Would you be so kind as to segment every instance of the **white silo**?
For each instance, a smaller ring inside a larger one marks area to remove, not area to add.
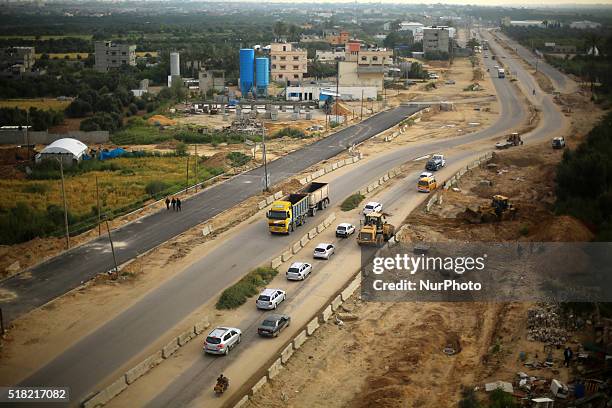
[[[174,52],[170,53],[170,68],[171,72],[170,73],[172,77],[176,76],[180,76],[180,57],[178,52]]]

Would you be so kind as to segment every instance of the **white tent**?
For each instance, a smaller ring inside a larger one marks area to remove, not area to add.
[[[64,164],[71,164],[76,161],[80,161],[87,152],[88,148],[85,144],[78,140],[71,138],[62,138],[64,139],[59,139],[47,146],[36,156],[36,161],[37,163],[43,160],[51,158],[61,158]]]

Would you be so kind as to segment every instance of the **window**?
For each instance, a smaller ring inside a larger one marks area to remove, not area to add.
[[[293,69],[296,70],[300,69],[299,68],[299,65],[293,65]]]
[[[276,55],[273,55],[272,58],[274,60],[276,60]]]
[[[367,57],[363,56],[361,57],[361,61],[367,61]]]
[[[378,61],[378,57],[377,56],[373,56],[372,59],[374,61]]]
[[[122,56],[123,54],[124,56],[128,54],[126,52],[122,52]]]
[[[283,78],[283,74],[279,74],[278,77],[279,78]]]
[[[285,65],[281,65],[280,68],[284,70],[285,68],[286,70],[286,66]]]
[[[283,51],[286,51],[286,46],[283,46]]]
[[[272,69],[276,69],[276,64],[273,64],[272,67]]]
[[[296,61],[300,60],[299,59],[299,56],[293,56],[293,60]]]
[[[299,79],[299,75],[298,74],[294,74],[294,79]]]
[[[285,56],[281,56],[280,59],[281,60],[283,61],[287,59],[286,58]]]

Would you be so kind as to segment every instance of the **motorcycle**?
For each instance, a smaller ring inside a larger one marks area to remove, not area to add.
[[[229,380],[224,382],[218,380],[214,387],[214,391],[217,396],[220,396],[228,389],[229,385]]]

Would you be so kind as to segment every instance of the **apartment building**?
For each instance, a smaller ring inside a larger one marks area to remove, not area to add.
[[[301,81],[304,75],[307,71],[307,51],[293,47],[292,43],[273,43],[270,49],[270,76],[273,81]]]
[[[430,52],[442,52],[449,53],[450,50],[451,38],[449,27],[443,26],[434,26],[430,27],[425,27],[423,30],[423,52],[426,54]]]
[[[100,72],[106,72],[113,69],[126,65],[136,66],[136,45],[120,44],[115,44],[109,41],[99,41],[95,43],[95,69]]]
[[[362,48],[361,44],[356,42],[349,42],[346,46],[346,60],[339,62],[339,85],[348,87],[353,86],[372,87],[376,87],[378,91],[383,91],[385,66],[393,63],[393,54],[391,50],[383,49],[374,49]]]
[[[0,67],[2,70],[19,72],[31,71],[35,63],[35,51],[34,47],[9,47],[4,49],[0,53]]]

